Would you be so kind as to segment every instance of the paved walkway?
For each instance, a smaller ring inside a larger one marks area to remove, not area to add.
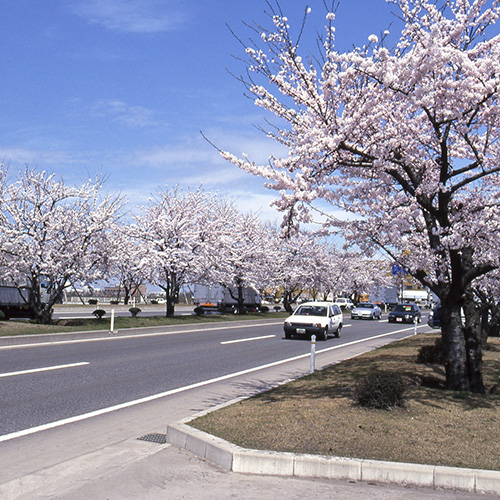
[[[480,500],[493,500],[496,496],[476,495],[454,491],[444,491],[401,487],[394,485],[340,481],[263,476],[233,473],[200,459],[189,453],[167,444],[161,444],[133,439],[46,469],[27,477],[0,486],[0,499],[5,500],[84,500],[95,499],[118,500],[223,500],[227,499],[264,500],[276,500],[280,499],[295,500],[310,498],[317,500],[368,500]]]

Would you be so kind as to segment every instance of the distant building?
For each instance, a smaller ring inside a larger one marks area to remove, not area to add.
[[[107,286],[98,294],[105,298],[115,299],[118,300],[123,297],[125,293],[124,288],[116,285],[114,286]],[[139,301],[147,295],[147,290],[145,285],[140,285],[134,288],[131,293],[130,298]]]

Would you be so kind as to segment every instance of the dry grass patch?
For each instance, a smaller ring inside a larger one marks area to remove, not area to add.
[[[465,394],[444,390],[445,373],[442,366],[418,364],[416,360],[419,348],[424,345],[432,345],[439,334],[432,332],[396,342],[225,408],[191,422],[193,426],[244,447],[302,453],[496,470],[500,470],[500,455],[497,450],[500,439],[500,392],[497,385],[500,378],[500,338],[489,339],[490,349],[484,355],[485,384],[492,393],[484,395]],[[409,383],[404,407],[388,411],[362,408],[353,401],[353,389],[357,380],[375,370],[402,374]]]

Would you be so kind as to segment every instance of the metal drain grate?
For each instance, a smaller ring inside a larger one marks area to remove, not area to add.
[[[140,440],[161,444],[166,444],[166,434],[156,433],[151,433],[153,434],[148,434],[137,439]]]

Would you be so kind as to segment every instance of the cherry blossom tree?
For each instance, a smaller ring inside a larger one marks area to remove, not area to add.
[[[160,287],[166,293],[166,317],[174,316],[176,299],[182,286],[199,281],[206,272],[207,255],[211,254],[222,230],[227,224],[224,203],[217,196],[202,189],[184,191],[178,187],[159,191],[156,196],[150,199],[148,206],[141,208],[141,214],[136,216],[132,233],[141,242],[142,254],[140,265],[150,282]]]
[[[131,226],[127,223],[122,223],[116,227],[114,234],[114,254],[110,256],[111,262],[110,276],[118,281],[120,289],[123,289],[124,297],[124,304],[129,304],[130,299],[146,281],[146,276],[141,263],[143,257],[144,249],[141,244],[141,241],[134,237],[131,230]]]
[[[305,292],[309,293],[313,298],[326,300],[346,294],[350,296],[368,293],[372,290],[391,284],[388,261],[373,259],[367,259],[359,252],[340,250],[331,242],[319,233],[303,230],[284,233],[276,228],[274,237],[276,249],[274,260],[275,266],[274,274],[276,287],[281,291],[285,310],[293,312],[292,304]]]
[[[251,288],[260,293],[274,285],[274,269],[275,264],[274,251],[276,247],[271,228],[262,222],[257,215],[252,213],[240,214],[233,207],[230,211],[230,221],[220,233],[217,242],[212,248],[211,257],[208,257],[205,278],[207,283],[216,283],[225,287],[236,302],[238,314],[244,314],[246,310],[244,300],[244,288]]]
[[[483,392],[481,348],[476,328],[462,328],[461,315],[468,289],[475,279],[497,268],[500,264],[497,246],[499,228],[500,143],[499,139],[500,37],[493,28],[500,12],[498,0],[445,0],[438,2],[427,0],[388,0],[396,6],[403,27],[396,45],[390,47],[391,34],[371,35],[364,46],[340,53],[335,47],[334,12],[327,13],[326,31],[319,44],[321,52],[317,57],[303,57],[298,43],[293,40],[288,20],[277,7],[271,18],[272,28],[256,27],[261,39],[247,47],[249,77],[245,79],[256,104],[278,117],[280,122],[267,133],[288,149],[287,157],[270,159],[269,165],[257,165],[245,158],[222,152],[224,157],[246,171],[267,179],[268,186],[281,192],[276,204],[284,212],[287,225],[311,219],[310,208],[319,198],[357,216],[348,220],[329,219],[330,227],[341,228],[346,240],[368,254],[379,248],[440,298],[447,386],[451,389]],[[305,38],[304,25],[297,40]]]
[[[366,294],[370,295],[376,290],[392,285],[392,278],[390,274],[390,266],[387,260],[379,259],[368,259],[361,252],[347,251],[340,251],[332,248],[331,268],[329,281],[332,285],[331,292],[333,296],[348,295],[356,304],[362,295]]]
[[[277,227],[274,231],[274,237],[276,253],[273,260],[275,269],[273,273],[275,277],[274,285],[281,293],[285,310],[290,313],[294,312],[292,304],[296,302],[304,291],[309,290],[328,279],[324,270],[327,265],[325,253],[323,249],[324,245],[316,234],[304,230],[284,235]]]
[[[27,168],[24,172],[20,172],[17,179],[9,184],[5,180],[2,194],[0,228],[1,239],[0,256],[0,274],[19,288],[29,285],[31,291],[29,298],[29,308],[36,321],[49,324],[52,320],[53,307],[61,297],[66,287],[77,282],[90,283],[106,277],[108,266],[108,257],[112,252],[113,241],[111,231],[119,216],[123,203],[123,198],[114,196],[101,196],[103,179],[90,180],[79,186],[71,187],[50,175]],[[4,171],[2,178],[7,178]]]

